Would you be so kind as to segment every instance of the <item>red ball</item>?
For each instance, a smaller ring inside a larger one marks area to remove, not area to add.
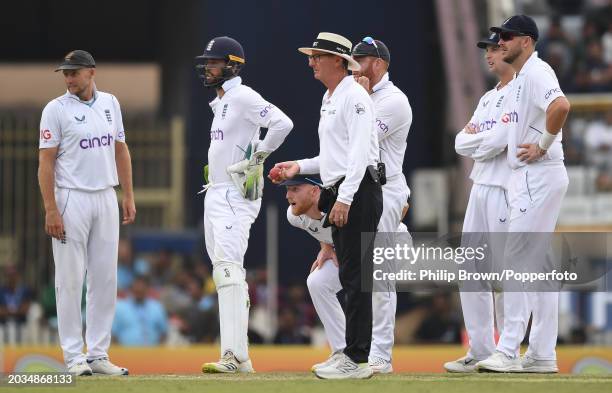
[[[277,167],[274,167],[270,170],[269,175],[269,176],[271,179],[276,181],[281,180],[281,169]]]

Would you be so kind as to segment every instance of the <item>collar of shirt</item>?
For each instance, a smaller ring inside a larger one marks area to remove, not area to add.
[[[95,85],[94,83],[93,94],[93,98],[87,101],[82,100],[76,95],[70,93],[68,89],[65,94],[70,98],[74,99],[79,102],[86,105],[91,107],[94,104],[98,97],[98,93]]]
[[[332,97],[335,97],[343,91],[346,87],[350,86],[350,83],[356,83],[354,79],[353,75],[346,75],[348,76],[344,77],[336,87],[334,91],[333,96],[331,97],[330,96],[329,90],[327,90],[324,96],[324,101],[331,101]]]
[[[226,93],[232,89],[233,88],[242,84],[242,80],[241,77],[237,76],[226,81],[222,84],[222,88],[225,92]]]
[[[529,70],[537,61],[539,59],[537,50],[536,52],[535,50],[525,63],[520,71],[517,75],[517,77],[520,76],[524,76]]]
[[[385,73],[379,82],[372,88],[372,92],[374,93],[384,88],[389,84],[391,83],[389,77],[389,72]]]
[[[241,85],[242,81],[241,77],[235,77],[233,78],[228,80],[224,82],[221,86],[225,93],[237,86]],[[221,100],[217,95],[209,104],[213,111],[214,112],[216,106],[218,105]]]

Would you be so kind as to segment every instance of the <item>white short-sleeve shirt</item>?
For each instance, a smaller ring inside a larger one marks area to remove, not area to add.
[[[86,191],[97,191],[118,185],[118,178],[115,157],[115,142],[125,143],[125,134],[119,102],[116,97],[111,94],[99,91],[94,91],[94,98],[88,102],[81,101],[77,96],[67,93],[49,102],[43,110],[40,124],[39,149],[58,147],[55,169],[55,185],[59,188],[76,189]]]

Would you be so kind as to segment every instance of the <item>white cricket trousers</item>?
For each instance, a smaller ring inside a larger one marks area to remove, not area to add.
[[[467,356],[474,359],[482,360],[492,355],[495,350],[495,319],[499,331],[502,331],[503,311],[502,294],[489,291],[479,291],[470,282],[465,290],[460,290],[460,296],[465,326],[469,340],[469,348]],[[473,184],[466,211],[463,227],[464,239],[469,237],[472,232],[476,238],[489,233],[506,233],[509,223],[510,209],[506,192],[502,187],[489,185]],[[494,248],[489,257],[502,255],[504,235],[494,235],[484,240]],[[491,262],[490,267],[495,266]]]
[[[57,206],[61,213],[66,234],[65,242],[52,238],[52,244],[55,267],[55,282],[59,337],[66,365],[70,367],[83,361],[106,357],[111,340],[111,331],[115,310],[117,290],[117,266],[119,231],[119,209],[115,190],[111,187],[104,190],[93,192],[59,188],[55,190]],[[81,305],[83,282],[87,278],[86,309],[86,326],[85,343],[87,347],[87,355],[83,355],[83,344]]]
[[[244,256],[248,246],[250,228],[257,217],[261,206],[261,198],[255,201],[249,201],[243,197],[233,183],[222,183],[210,187],[206,194],[204,204],[204,230],[206,250],[213,266],[213,278],[217,289],[219,308],[221,355],[230,350],[241,363],[249,359],[248,348],[248,322],[250,305],[246,280],[246,272],[243,266]]]
[[[511,214],[508,238],[506,245],[506,268],[512,268],[512,264],[520,264],[523,260],[533,264],[533,259],[525,258],[525,254],[534,250],[543,257],[535,262],[539,270],[547,265],[546,258],[550,244],[530,244],[530,240],[536,242],[542,239],[551,240],[546,234],[552,235],[555,229],[562,202],[568,186],[568,176],[563,162],[546,161],[527,165],[512,172],[509,193]],[[504,329],[497,346],[498,350],[512,357],[518,357],[520,353],[520,346],[525,334],[530,314],[532,314],[532,322],[527,355],[538,360],[556,360],[555,349],[558,331],[558,312],[559,292],[529,291],[509,291],[504,294]],[[539,235],[522,234],[539,231]]]

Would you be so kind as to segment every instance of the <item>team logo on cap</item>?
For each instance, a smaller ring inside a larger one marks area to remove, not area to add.
[[[74,55],[74,51],[73,51],[69,53],[68,53],[65,58],[65,60],[70,61]]]
[[[206,48],[206,51],[211,51],[215,41],[213,40],[211,40],[208,44]]]

